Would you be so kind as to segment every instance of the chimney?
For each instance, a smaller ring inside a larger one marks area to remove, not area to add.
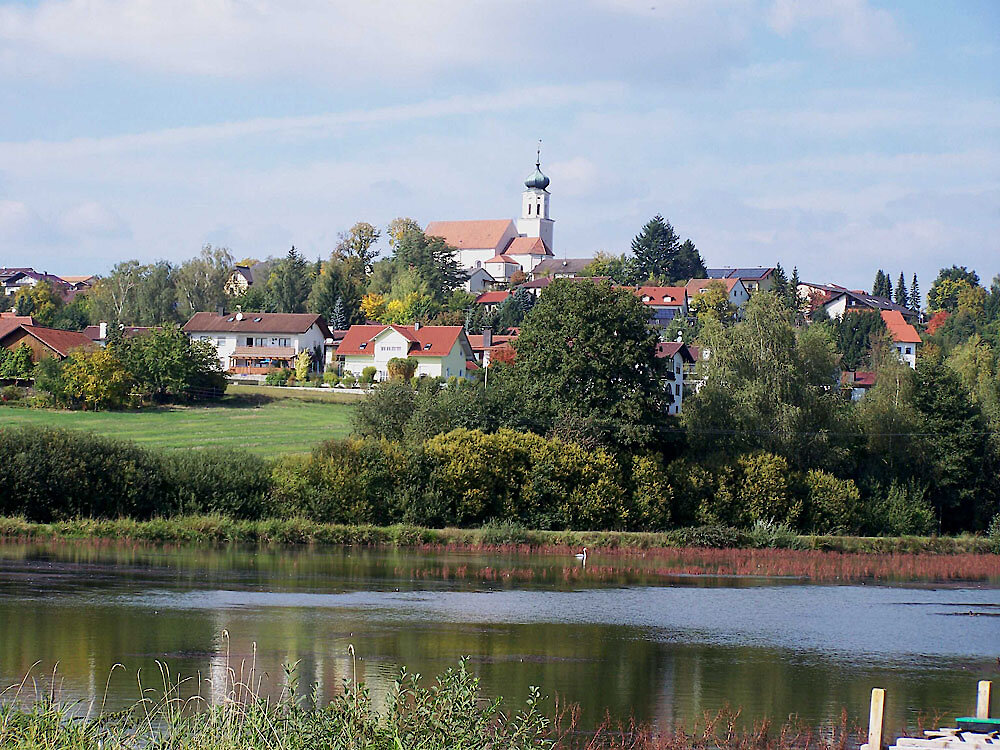
[[[420,329],[421,325],[419,321],[415,321],[413,327],[414,331],[416,331]]]
[[[490,347],[492,344],[492,332],[490,327],[484,327],[482,331],[483,343],[483,347],[486,348]]]
[[[107,322],[103,321],[99,323],[99,340],[103,341],[107,339]]]

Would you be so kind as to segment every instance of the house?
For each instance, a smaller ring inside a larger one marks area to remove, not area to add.
[[[725,286],[729,301],[738,311],[749,301],[750,293],[742,281],[738,278],[710,279],[692,279],[684,286],[690,299],[705,292],[711,283],[720,283]]]
[[[31,316],[25,316],[17,315],[16,312],[0,312],[0,338],[11,330],[22,324],[32,326],[36,324]]]
[[[276,262],[274,258],[259,262],[255,262],[251,265],[236,265],[231,272],[223,287],[225,294],[232,297],[243,295],[254,283],[262,284],[266,283]]]
[[[198,312],[184,325],[183,330],[194,340],[208,341],[216,347],[222,368],[230,374],[241,378],[261,380],[268,372],[284,368],[293,369],[297,355],[304,350],[312,355],[314,369],[321,369],[324,361],[326,339],[333,337],[322,317],[315,314],[283,313],[235,313],[221,314],[209,312]]]
[[[29,267],[15,268],[6,268],[0,268],[0,283],[4,295],[13,296],[23,289],[44,281],[50,284],[56,293],[60,295],[64,302],[69,302],[83,286],[78,287],[57,276],[44,272],[38,272]]]
[[[665,328],[674,318],[687,316],[689,297],[685,287],[671,286],[640,286],[631,290],[650,310],[652,323]]]
[[[565,258],[561,259],[549,258],[538,264],[532,271],[531,276],[533,280],[549,277],[553,279],[564,278],[573,278],[583,274],[587,266],[594,262],[594,258]]]
[[[850,397],[852,401],[860,401],[864,396],[876,384],[876,376],[874,372],[856,371],[845,371],[841,373],[841,386],[844,391],[850,390]]]
[[[462,268],[481,267],[496,256],[507,256],[525,273],[529,273],[541,262],[552,255],[554,223],[549,214],[549,178],[540,172],[540,157],[534,172],[524,183],[521,217],[516,220],[507,219],[450,221],[431,221],[423,232],[427,236],[440,238],[455,249],[457,261]],[[490,269],[495,278],[501,279]]]
[[[828,285],[827,298],[819,303],[818,309],[823,309],[830,318],[840,318],[845,312],[861,310],[896,311],[908,322],[917,319],[919,315],[918,311],[906,308],[896,304],[887,298],[877,296],[858,290],[849,290],[833,285]],[[818,289],[821,285],[800,285],[799,290],[803,287],[814,290]]]
[[[475,300],[475,304],[483,306],[487,313],[495,309],[508,299],[513,293],[509,291],[493,291],[480,294]]]
[[[516,332],[510,335],[493,335],[490,328],[484,328],[482,334],[468,334],[467,337],[474,354],[476,361],[483,367],[488,367],[492,356],[495,351],[502,347],[507,346],[517,338]]]
[[[19,323],[15,325],[0,329],[0,347],[14,352],[22,345],[28,346],[32,353],[32,361],[36,362],[43,358],[54,357],[61,360],[69,356],[71,352],[77,349],[94,348],[94,343],[82,333]]]
[[[900,312],[896,310],[881,310],[881,316],[886,325],[900,359],[912,368],[916,369],[916,353],[917,347],[921,342],[920,336],[912,325],[906,321]]]
[[[667,385],[673,396],[673,402],[668,408],[668,414],[681,414],[684,395],[685,376],[687,372],[696,362],[696,358],[687,345],[680,342],[662,342],[657,345],[656,357],[670,361],[670,371],[667,376]]]
[[[108,325],[105,321],[95,325],[90,325],[84,328],[83,333],[86,336],[92,341],[102,347],[106,345],[108,334]],[[145,327],[127,326],[119,325],[119,329],[125,338],[133,338],[137,336],[143,335],[155,329],[151,327]]]
[[[473,294],[477,294],[493,287],[497,280],[483,267],[471,267],[462,270],[463,280],[462,287],[465,291]]]
[[[484,262],[484,267],[491,276],[496,280],[504,283],[509,282],[515,272],[522,271],[522,267],[518,260],[512,256],[505,254],[499,254]]]
[[[348,331],[338,349],[338,357],[342,359],[344,372],[360,376],[366,367],[376,367],[376,380],[385,380],[389,377],[388,362],[395,358],[414,358],[417,362],[416,376],[469,378],[470,372],[478,368],[470,342],[462,326],[426,326],[416,323],[410,326],[396,325],[354,325]]]
[[[760,291],[769,291],[773,285],[773,274],[776,268],[770,267],[728,268],[729,267],[707,269],[706,276],[710,279],[736,279],[740,281],[749,293]]]

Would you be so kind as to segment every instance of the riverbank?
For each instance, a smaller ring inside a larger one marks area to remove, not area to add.
[[[683,548],[808,550],[869,555],[989,555],[997,553],[997,540],[975,535],[931,537],[872,537],[796,535],[780,528],[763,526],[750,530],[715,527],[683,528],[664,532],[564,531],[529,530],[514,525],[500,524],[471,529],[446,528],[438,529],[405,525],[384,526],[327,524],[299,518],[285,519],[238,520],[220,516],[185,516],[147,521],[82,519],[49,523],[33,523],[20,518],[0,517],[0,537],[28,539],[109,539],[190,544],[358,545],[476,550],[505,548],[526,552],[566,553],[587,547],[591,552],[620,555],[641,554]]]

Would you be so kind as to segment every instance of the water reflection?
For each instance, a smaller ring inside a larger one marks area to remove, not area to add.
[[[385,695],[401,666],[428,675],[436,674],[468,654],[487,691],[521,701],[532,683],[581,705],[588,724],[604,716],[689,722],[726,705],[742,707],[745,718],[799,716],[812,724],[838,723],[842,706],[860,722],[873,684],[889,688],[889,721],[913,723],[921,710],[963,714],[974,702],[975,679],[995,677],[1000,637],[1000,592],[991,588],[909,588],[805,585],[802,579],[666,577],[656,573],[658,561],[587,561],[606,574],[581,578],[570,559],[368,550],[199,550],[82,544],[0,544],[0,681],[10,685],[31,669],[41,678],[58,661],[64,697],[102,702],[112,664],[126,666],[110,675],[108,706],[121,708],[138,698],[137,669],[147,687],[160,685],[156,659],[165,659],[174,675],[192,678],[180,688],[184,696],[212,683],[203,695],[222,697],[228,668],[246,674],[252,662],[270,695],[283,689],[283,664],[298,662],[299,689],[330,699],[353,674],[348,644],[356,647],[358,678],[367,681],[377,699]],[[481,576],[484,569],[520,575]],[[476,578],[454,572],[463,567],[476,570]]]

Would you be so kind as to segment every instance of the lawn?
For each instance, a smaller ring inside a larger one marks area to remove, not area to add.
[[[152,408],[134,412],[89,412],[0,407],[0,426],[37,425],[87,430],[100,434],[130,440],[147,447],[167,449],[218,447],[240,448],[263,455],[307,452],[318,442],[333,437],[346,437],[350,431],[350,416],[353,408],[350,404],[282,398],[258,404],[226,399],[218,405]]]

